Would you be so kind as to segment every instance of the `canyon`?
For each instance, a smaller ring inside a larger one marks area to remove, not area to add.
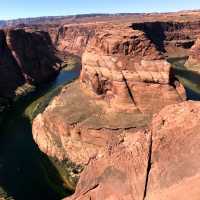
[[[27,83],[38,85],[50,80],[58,74],[66,58],[70,55],[75,55],[81,58],[82,67],[80,77],[67,85],[63,86],[59,94],[52,99],[47,107],[40,112],[33,121],[32,126],[33,139],[42,152],[61,166],[63,176],[69,187],[76,191],[73,195],[64,199],[75,200],[94,200],[147,199],[151,200],[160,199],[164,200],[185,199],[191,199],[198,200],[200,194],[199,185],[199,146],[198,123],[200,115],[200,102],[190,100],[185,79],[181,79],[177,74],[177,70],[186,73],[192,73],[199,79],[200,51],[200,15],[198,11],[190,11],[176,13],[106,16],[83,18],[61,24],[51,24],[21,25],[17,28],[0,31],[0,51],[3,55],[0,70],[0,97],[13,97],[17,87]],[[170,59],[184,59],[187,61],[180,68],[176,69]]]
[[[20,86],[27,82],[37,84],[44,82],[50,79],[58,73],[59,71],[61,61],[55,55],[55,49],[52,44],[49,34],[45,32],[27,32],[23,30],[0,30],[0,52],[2,56],[0,66],[0,81],[1,79],[0,88],[0,96],[5,97],[10,97],[14,96],[15,89]]]

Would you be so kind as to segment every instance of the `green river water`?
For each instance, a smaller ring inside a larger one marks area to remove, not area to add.
[[[80,70],[80,66],[68,71],[61,71],[57,78],[50,83],[43,86],[23,97],[19,98],[5,115],[2,123],[0,127],[0,196],[7,196],[7,199],[24,200],[56,200],[64,197],[71,193],[62,187],[62,182],[59,178],[59,174],[52,164],[50,160],[40,152],[32,137],[32,127],[31,120],[39,111],[41,112],[49,102],[51,98],[59,92],[62,86],[70,82],[79,76]]]

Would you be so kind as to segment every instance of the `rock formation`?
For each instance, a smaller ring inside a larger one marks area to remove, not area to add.
[[[60,61],[55,55],[55,49],[52,44],[48,33],[40,31],[34,32],[27,32],[23,30],[18,29],[14,30],[0,30],[0,52],[1,56],[0,63],[0,97],[12,97],[16,88],[26,82],[37,84],[47,81],[58,73],[60,65]]]
[[[198,200],[200,194],[199,185],[200,181],[199,146],[199,133],[200,107],[200,103],[190,101],[168,106],[163,109],[154,117],[148,130],[140,130],[133,132],[124,133],[117,141],[110,141],[106,152],[99,158],[93,159],[85,169],[82,174],[75,193],[73,196],[66,199],[73,200],[109,200],[120,200],[118,199],[135,200],[145,199],[152,200],[158,199],[162,200],[189,199]]]
[[[98,27],[94,24],[86,23],[88,24],[80,24],[82,25],[77,24],[65,25],[61,27],[58,31],[56,45],[59,51],[68,53],[72,53],[77,55],[81,55],[84,51],[89,41],[94,34],[95,32],[95,28]]]
[[[4,31],[0,31],[0,53],[1,57],[0,62],[0,77],[1,75],[0,82],[0,96],[7,97],[13,96],[14,94],[15,89],[20,85],[24,83],[24,78],[21,72],[19,67],[18,67],[15,59],[13,58],[11,50],[8,48],[6,40],[6,36]]]
[[[180,84],[175,80],[171,66],[164,58],[158,50],[156,45],[149,39],[147,34],[143,32],[124,27],[112,27],[98,32],[88,45],[82,57],[82,63],[81,82],[85,86],[104,99],[111,105],[111,107],[124,109],[134,107],[143,113],[148,114],[157,112],[164,106],[184,99],[184,90]]]
[[[198,72],[200,71],[200,38],[198,38],[195,43],[192,47],[189,54],[189,58],[186,63],[185,65],[187,69],[188,68],[190,70],[192,70]]]
[[[82,57],[82,63],[83,67],[80,80],[73,83],[63,88],[62,92],[53,100],[43,113],[38,115],[33,123],[33,136],[40,149],[49,156],[57,159],[61,161],[69,160],[76,165],[86,166],[91,159],[101,157],[104,153],[109,142],[120,143],[120,137],[124,134],[132,133],[146,126],[154,113],[158,111],[167,105],[183,101],[185,98],[185,92],[183,87],[174,77],[170,65],[143,31],[134,30],[130,27],[119,25],[112,26],[107,26],[102,30],[97,30],[95,34],[89,42],[85,51]],[[145,175],[145,170],[141,170],[141,174]],[[146,140],[145,136],[138,139]],[[147,159],[144,155],[144,164]],[[143,179],[140,184],[145,184]]]
[[[200,153],[198,130],[199,132],[200,102],[182,102],[187,98],[182,84],[176,79],[171,65],[165,58],[170,57],[180,57],[189,56],[186,67],[199,72],[199,66],[200,60],[199,53],[200,16],[198,12],[181,12],[176,13],[137,15],[101,16],[87,17],[72,17],[64,26],[60,17],[56,20],[58,24],[49,24],[49,19],[40,19],[34,26],[18,25],[22,29],[0,30],[0,97],[13,97],[16,88],[27,82],[34,84],[39,84],[52,78],[59,72],[61,61],[55,56],[58,50],[62,55],[75,54],[82,57],[82,70],[80,79],[64,87],[59,95],[55,97],[46,109],[33,120],[33,138],[43,152],[60,163],[65,163],[70,169],[66,169],[69,180],[65,181],[75,188],[80,172],[81,176],[74,195],[66,199],[73,200],[143,200],[162,200],[189,199],[198,200],[200,195],[199,188],[200,180],[199,176],[200,166],[198,161]],[[38,24],[41,20],[48,20],[43,24]],[[81,173],[82,167],[85,170]]]
[[[162,21],[135,23],[133,23],[132,26],[135,29],[144,31],[152,41],[156,44],[157,48],[168,56],[171,57],[180,57],[187,56],[189,51],[191,47],[194,43],[200,33],[200,29],[199,28],[200,22],[198,21],[176,21],[178,20],[170,21],[164,21],[160,20]]]

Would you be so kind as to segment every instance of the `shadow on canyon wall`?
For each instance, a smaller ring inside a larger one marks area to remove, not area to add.
[[[140,30],[146,33],[147,37],[154,43],[158,51],[165,53],[165,48],[164,41],[166,40],[166,36],[165,33],[166,29],[162,22],[147,22],[143,23],[136,23],[132,24],[132,28],[136,30]]]
[[[14,104],[6,114],[0,128],[0,187],[6,192],[8,196],[16,200],[24,200],[28,199],[33,200],[44,200],[42,199],[53,200],[60,199],[72,193],[70,190],[68,192],[63,186],[62,180],[57,169],[53,165],[51,161],[44,154],[40,152],[32,137],[32,128],[30,119],[26,116],[24,114],[25,109],[33,102],[39,98],[44,94],[44,89],[46,92],[49,85],[44,88],[38,91],[31,93],[24,97],[20,98],[21,99]],[[48,103],[48,101],[42,105],[40,112],[43,110]],[[56,95],[60,90],[62,88],[58,88],[52,96]],[[51,172],[51,177],[49,177],[49,172]],[[34,113],[35,116],[38,113]],[[49,101],[51,98],[49,96]]]
[[[163,53],[166,53],[166,45],[171,45],[175,47],[175,48],[180,47],[187,49],[191,48],[194,43],[195,39],[192,35],[185,34],[185,29],[194,29],[199,26],[199,24],[193,23],[190,24],[186,22],[174,22],[170,21],[166,22],[158,21],[154,21],[156,22],[133,23],[131,27],[136,30],[139,30],[145,32],[147,36],[155,45],[158,50]]]

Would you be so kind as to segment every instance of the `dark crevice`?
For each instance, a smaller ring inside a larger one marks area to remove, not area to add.
[[[151,134],[149,147],[148,160],[147,170],[146,177],[145,185],[144,189],[144,193],[143,200],[145,200],[147,193],[148,188],[148,184],[150,172],[152,165],[151,158],[152,160],[152,134]]]
[[[135,101],[132,93],[127,81],[122,71],[123,81],[124,81],[128,91],[130,97],[133,103],[136,105],[136,102]]]
[[[96,189],[99,185],[99,183],[96,183],[94,186],[87,190],[82,194],[84,196],[85,195],[92,190]]]
[[[155,45],[157,50],[164,53],[166,52],[164,42],[166,39],[166,32],[168,28],[168,27],[173,26],[169,23],[158,22],[160,21],[156,22],[153,22],[137,23],[132,24],[132,27],[133,29],[143,31],[146,35]]]

